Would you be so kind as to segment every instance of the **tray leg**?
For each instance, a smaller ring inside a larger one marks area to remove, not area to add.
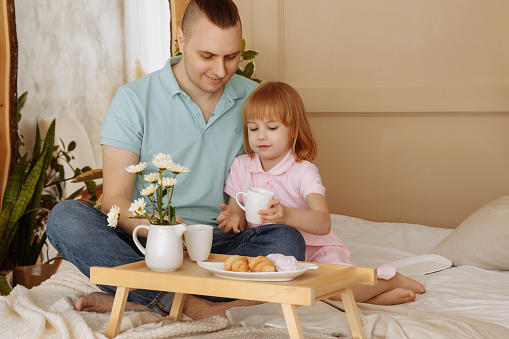
[[[129,287],[117,287],[113,305],[107,330],[106,335],[109,338],[113,338],[119,334],[119,330],[124,312],[127,299],[129,291]]]
[[[281,304],[290,338],[293,339],[303,339],[303,336],[296,308],[296,306],[292,304]]]
[[[351,331],[353,338],[365,339],[366,338],[358,312],[355,301],[352,291],[351,287],[350,287],[343,290],[341,294],[342,301],[344,306],[348,321]]]
[[[180,321],[182,313],[182,311],[185,301],[187,294],[183,293],[175,293],[174,297],[169,316],[165,319],[175,320],[176,321]]]

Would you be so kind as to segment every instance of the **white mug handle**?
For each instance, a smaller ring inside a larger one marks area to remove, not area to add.
[[[137,232],[140,228],[144,228],[148,230],[149,230],[149,226],[145,225],[138,225],[133,231],[133,235],[132,233],[134,243],[135,243],[137,247],[143,254],[144,256],[146,253],[146,249],[142,246],[137,237]]]
[[[246,210],[244,206],[240,203],[238,199],[238,195],[240,194],[244,195],[245,199],[246,197],[246,193],[244,192],[239,192],[237,193],[235,198],[237,203],[244,211]]]

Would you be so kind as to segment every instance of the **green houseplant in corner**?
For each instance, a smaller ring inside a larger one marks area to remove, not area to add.
[[[59,162],[59,158],[69,163],[72,159],[71,151],[75,148],[75,141],[70,142],[66,150],[62,140],[62,148],[54,144],[56,120],[53,120],[43,141],[37,125],[35,141],[31,158],[26,154],[19,156],[18,161],[9,178],[3,198],[2,210],[0,214],[0,270],[13,270],[15,279],[19,283],[28,287],[36,285],[56,271],[56,265],[48,266],[43,265],[35,268],[36,272],[34,280],[30,282],[24,276],[27,266],[31,270],[38,260],[46,240],[45,221],[49,212],[54,205],[62,200],[62,183],[73,178],[65,179],[64,167]],[[0,276],[0,286],[2,294],[8,294],[10,289],[4,277]],[[26,92],[18,98],[18,122],[21,118],[20,112],[26,99]],[[87,183],[90,199],[95,199],[95,183]],[[74,177],[90,169],[88,166],[81,169],[74,169]],[[75,199],[84,188],[82,188],[72,194],[68,199]],[[86,201],[93,205],[94,201]],[[22,145],[22,135],[19,136]]]

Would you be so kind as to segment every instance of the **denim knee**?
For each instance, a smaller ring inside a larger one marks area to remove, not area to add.
[[[305,260],[306,243],[300,231],[293,227],[283,224],[275,224],[269,226],[272,226],[272,235],[275,239],[279,239],[278,244],[279,242],[278,248],[279,246],[281,252],[285,252],[289,254],[286,255],[292,255],[298,259],[296,260]]]

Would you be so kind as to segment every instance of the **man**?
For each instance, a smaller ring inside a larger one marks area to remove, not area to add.
[[[239,64],[241,49],[241,24],[237,8],[231,0],[194,0],[188,5],[177,35],[182,58],[172,57],[164,68],[126,85],[118,90],[110,106],[102,128],[101,139],[103,150],[103,182],[104,188],[102,210],[107,213],[112,205],[120,206],[121,214],[128,215],[129,204],[140,195],[141,185],[132,173],[125,171],[126,166],[142,162],[148,163],[147,173],[152,172],[152,155],[160,153],[170,154],[174,160],[190,168],[190,172],[180,176],[172,200],[181,221],[191,224],[213,224],[215,228],[212,252],[252,256],[279,253],[295,256],[299,261],[304,259],[305,243],[297,230],[285,225],[268,225],[237,233],[222,233],[217,228],[216,219],[220,212],[220,205],[224,202],[223,185],[234,157],[242,152],[242,123],[240,111],[242,104],[255,87],[256,83],[234,74]],[[92,266],[114,267],[145,259],[132,243],[132,230],[143,221],[121,218],[116,229],[108,228],[105,214],[77,201],[64,201],[53,208],[48,220],[47,236],[61,255],[75,265],[88,277]],[[126,310],[151,310],[167,316],[173,299],[173,293],[137,289],[130,292]],[[229,307],[256,304],[250,301],[213,302],[189,295],[182,311],[195,320],[217,314],[224,315]],[[109,286],[99,286],[105,293],[96,292],[80,298],[75,305],[76,310],[103,312],[111,311],[115,289]],[[138,236],[146,237],[147,233],[139,232]]]

